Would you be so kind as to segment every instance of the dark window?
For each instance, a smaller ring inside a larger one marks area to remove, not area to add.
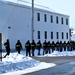
[[[66,17],[66,25],[68,25],[68,19]]]
[[[38,39],[40,39],[40,31],[38,31]]]
[[[44,14],[44,21],[47,22],[47,16],[48,15]]]
[[[51,32],[51,39],[53,39],[53,32]]]
[[[47,31],[45,31],[45,39],[47,39]]]
[[[51,14],[51,23],[53,23],[53,16]]]
[[[57,31],[56,34],[56,38],[59,39],[59,35]]]
[[[63,24],[63,18],[61,18],[61,24]]]
[[[64,33],[62,31],[62,39],[64,39]]]
[[[40,21],[40,13],[37,13],[37,21]]]
[[[58,25],[58,16],[56,16],[56,22]]]
[[[66,33],[66,39],[68,39],[68,33]]]

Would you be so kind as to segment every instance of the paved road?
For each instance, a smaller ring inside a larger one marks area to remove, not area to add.
[[[43,61],[47,62],[48,63],[54,63],[58,65],[58,66],[53,67],[51,68],[45,69],[38,71],[26,74],[22,74],[25,75],[75,75],[75,62],[74,63],[70,63],[71,61],[75,61],[75,57],[75,56],[65,56],[61,57],[31,57],[38,60],[42,62]]]
[[[74,61],[75,61],[75,56],[58,56],[56,57],[32,57],[32,58],[40,61],[41,62],[54,63],[58,65],[69,62]]]
[[[70,64],[68,63],[69,64],[65,64],[54,67],[42,70],[39,71],[26,74],[23,75],[75,75],[75,64],[68,65]]]

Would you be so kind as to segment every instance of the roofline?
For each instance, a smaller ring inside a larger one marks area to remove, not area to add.
[[[71,17],[69,15],[62,14],[57,12],[53,12],[54,11],[46,10],[46,9],[42,9],[42,8],[34,7],[34,10],[41,11],[41,12],[47,12],[47,13],[57,14],[57,15],[66,16],[66,17]],[[15,3],[15,2],[7,1],[5,3],[9,4],[9,5],[14,5],[14,6],[22,7],[22,8],[28,8],[28,9],[31,9],[31,6],[25,5],[25,4],[19,4],[19,3]],[[2,2],[2,1],[1,1]],[[3,2],[4,2],[4,1]]]

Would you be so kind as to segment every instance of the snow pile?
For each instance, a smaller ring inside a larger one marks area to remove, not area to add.
[[[2,62],[0,62],[0,74],[8,72],[22,70],[28,68],[34,67],[40,64],[40,62],[35,60],[30,57],[27,57],[23,55],[16,53],[11,53],[10,55],[5,58],[2,59]]]
[[[10,53],[10,55],[5,58],[2,59],[2,62],[0,62],[0,75],[15,75],[13,74],[18,75],[19,75],[31,72],[37,71],[43,69],[49,68],[57,65],[53,63],[40,62],[31,58],[32,57],[26,57],[25,52],[26,51],[21,51],[21,54],[16,53],[18,52]],[[50,56],[51,57],[56,56],[54,57],[59,56],[75,56],[75,51],[62,51],[64,52],[54,51],[53,53],[49,54],[45,54],[44,56],[42,55],[43,50],[42,49],[40,53],[42,54],[39,56],[40,57],[49,57]],[[38,52],[36,49],[35,54],[37,57],[37,52]],[[6,53],[2,53],[2,56],[6,55],[4,54]]]
[[[2,62],[0,62],[0,75],[12,75],[16,74],[14,75],[19,75],[31,72],[36,71],[43,69],[45,69],[51,67],[56,66],[56,64],[52,63],[38,62],[40,61],[35,60],[30,57],[26,57],[25,51],[21,51],[21,54],[16,53],[18,52],[10,53],[10,55],[5,58],[2,59]],[[37,54],[37,49],[35,52],[36,56]],[[6,55],[4,54],[6,53],[2,53],[2,56]]]
[[[56,64],[50,63],[41,62],[39,65],[34,67],[21,70],[17,71],[10,72],[2,74],[0,75],[20,75],[33,72],[36,71],[40,71],[38,70],[49,68],[55,66],[56,66]]]
[[[57,51],[52,52],[54,53],[48,54],[43,55],[46,56],[53,56],[51,57],[56,56],[54,57],[59,56],[75,56],[75,51],[65,51],[61,52]]]

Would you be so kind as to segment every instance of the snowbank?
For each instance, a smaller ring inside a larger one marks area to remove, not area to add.
[[[34,67],[38,65],[39,65],[40,62],[35,60],[30,57],[25,57],[27,56],[16,53],[11,53],[10,55],[5,58],[2,59],[2,62],[0,62],[0,74],[8,72],[16,71],[21,70],[28,68]],[[3,53],[3,55],[4,55],[4,54]]]
[[[36,60],[35,60],[30,57],[26,57],[25,52],[26,51],[21,51],[21,54],[16,53],[18,52],[13,53],[9,53],[11,54],[5,58],[2,59],[2,62],[0,62],[0,74],[5,75],[15,75],[13,74],[18,75],[23,74],[35,71],[47,68],[52,67],[57,65],[53,63],[50,63],[40,62]],[[2,56],[6,55],[4,54],[6,53],[2,53]],[[37,55],[37,51],[35,51],[36,53]]]
[[[54,53],[48,54],[43,55],[46,56],[52,56],[50,57],[56,56],[54,57],[59,56],[75,56],[75,51],[65,51],[61,52],[57,51],[52,52]]]
[[[40,62],[31,58],[32,57],[26,57],[25,52],[26,51],[21,51],[21,54],[16,53],[18,52],[12,53],[10,53],[10,55],[3,59],[1,63],[0,61],[0,75],[15,75],[13,74],[18,75],[19,75],[31,72],[39,70],[44,69],[55,66],[57,65],[53,63]],[[54,51],[53,53],[44,55],[45,56],[42,55],[43,50],[42,49],[40,53],[42,54],[39,56],[40,57],[48,57],[46,56],[50,57],[63,56],[75,56],[75,51],[62,51],[64,52]],[[38,51],[36,49],[35,54],[37,56]],[[6,53],[1,54],[4,56],[5,54]]]

